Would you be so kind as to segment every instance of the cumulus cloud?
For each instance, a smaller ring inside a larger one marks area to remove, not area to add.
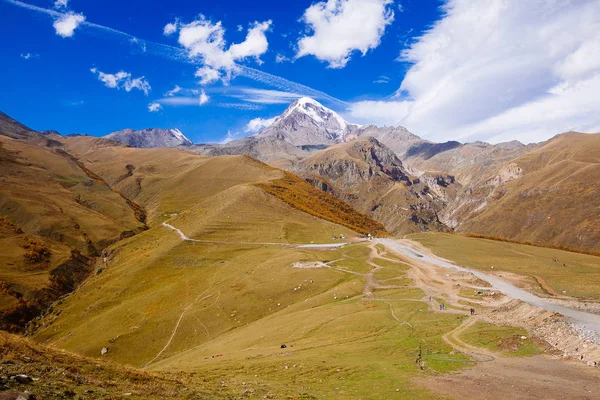
[[[458,137],[464,140],[479,140],[502,141],[516,139],[527,141],[541,141],[566,130],[599,131],[598,110],[600,106],[600,24],[600,2],[593,0],[529,0],[484,0],[477,2],[466,0],[447,0],[443,7],[444,15],[432,28],[401,54],[400,60],[412,63],[397,93],[398,99],[392,102],[361,102],[352,106],[349,115],[365,122],[386,121],[404,125],[409,129],[430,139],[441,140]]]
[[[54,23],[53,26],[55,28],[56,34],[64,38],[73,36],[75,31],[80,24],[84,22],[86,18],[83,14],[77,14],[73,12],[69,12],[61,15]]]
[[[169,36],[173,34],[177,31],[179,23],[178,21],[174,21],[176,22],[166,24],[164,28],[163,29],[163,33],[165,36]]]
[[[68,1],[70,0],[56,0],[54,3],[54,8],[59,9],[64,9],[68,7]]]
[[[200,105],[204,105],[210,101],[210,97],[208,96],[204,90],[202,90],[199,97],[199,103]]]
[[[147,97],[151,88],[151,86],[144,76],[137,78],[133,78],[130,72],[120,71],[114,74],[105,73],[95,68],[91,68],[90,71],[94,74],[96,74],[99,80],[104,83],[106,87],[118,89],[124,88],[128,93],[134,89],[137,89],[143,92]]]
[[[350,59],[353,52],[358,51],[364,55],[370,50],[378,47],[387,25],[391,24],[394,19],[394,13],[392,9],[393,0],[327,0],[311,5],[304,13],[302,20],[312,32],[311,35],[302,37],[298,42],[298,50],[296,58],[311,55],[324,62],[328,62],[330,68],[343,68]]]
[[[161,104],[157,102],[153,102],[148,105],[148,111],[153,113],[161,111],[163,108]]]
[[[178,42],[187,50],[189,58],[200,61],[203,65],[196,71],[196,76],[200,78],[200,84],[205,85],[221,80],[226,83],[230,80],[236,68],[236,62],[251,58],[261,63],[260,58],[268,49],[268,42],[265,34],[270,28],[272,21],[255,22],[251,25],[243,42],[228,45],[225,39],[225,30],[220,21],[215,23],[201,15],[198,19],[186,24],[178,23],[175,27],[173,33],[179,31]]]
[[[216,82],[221,78],[221,74],[218,69],[216,69],[209,67],[201,67],[196,70],[195,76],[200,78],[200,84],[205,85]]]
[[[276,117],[269,119],[257,118],[250,120],[246,125],[244,129],[245,134],[246,133],[257,133],[268,127],[274,123],[276,119]]]

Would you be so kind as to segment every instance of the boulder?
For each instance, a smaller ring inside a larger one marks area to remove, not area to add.
[[[35,395],[29,393],[11,392],[0,392],[0,400],[34,400],[36,399]]]
[[[33,379],[30,377],[24,374],[19,374],[14,376],[13,375],[12,379],[21,384],[27,384],[33,382]]]

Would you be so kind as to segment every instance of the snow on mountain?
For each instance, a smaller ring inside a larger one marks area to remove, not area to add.
[[[303,97],[293,102],[283,114],[275,119],[273,123],[262,131],[255,135],[255,137],[269,137],[274,136],[284,140],[296,146],[317,145],[330,145],[345,142],[359,127],[359,125],[351,124],[347,122],[334,111],[324,106],[315,100],[307,97]]]
[[[125,129],[125,130],[114,132],[104,137],[127,144],[131,147],[142,148],[158,148],[167,147],[190,146],[194,143],[186,137],[179,129],[170,129],[149,128],[141,130]]]

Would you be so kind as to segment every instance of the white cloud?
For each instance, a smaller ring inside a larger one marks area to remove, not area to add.
[[[345,118],[354,122],[363,124],[367,124],[395,126],[402,124],[403,120],[408,114],[412,102],[408,101],[362,101],[351,105],[348,113],[346,113]],[[421,134],[417,130],[416,134]]]
[[[163,33],[165,36],[169,36],[176,32],[178,28],[179,22],[176,20],[175,22],[166,24],[164,28],[163,29]]]
[[[261,131],[274,123],[277,118],[278,117],[276,117],[268,119],[258,118],[253,119],[247,123],[244,129],[245,134],[246,133],[257,133]]]
[[[133,89],[137,89],[143,91],[146,96],[148,96],[150,89],[151,91],[151,87],[146,79],[143,76],[138,78],[132,79],[126,79],[124,85],[125,91],[129,92]]]
[[[196,95],[194,97],[190,96],[184,96],[166,97],[158,100],[161,104],[165,105],[174,106],[202,106],[210,102],[211,98],[204,90],[198,91],[190,91]]]
[[[380,84],[388,84],[390,82],[390,78],[386,76],[381,76],[376,79],[373,83]]]
[[[264,89],[242,88],[234,88],[224,94],[250,103],[267,104],[287,104],[303,96],[302,94],[281,91]]]
[[[197,69],[195,76],[201,78],[200,84],[205,85],[216,82],[220,79],[221,75],[218,69],[214,69],[210,67],[202,67]]]
[[[210,97],[208,96],[204,90],[202,90],[199,97],[199,103],[200,105],[204,105],[210,101]]]
[[[171,97],[178,93],[182,91],[182,88],[178,85],[174,85],[176,86],[172,89],[166,92],[164,95],[165,96]]]
[[[272,21],[254,22],[248,30],[247,36],[243,42],[227,46],[225,38],[225,30],[220,22],[214,23],[201,15],[198,19],[188,24],[179,24],[176,28],[179,32],[178,42],[187,50],[189,58],[201,61],[204,65],[197,70],[196,76],[201,78],[200,83],[204,85],[221,80],[226,83],[230,80],[236,68],[236,62],[251,58],[260,63],[260,58],[268,49],[268,42],[265,34],[270,28]]]
[[[276,63],[281,63],[289,61],[289,58],[282,54],[278,53],[275,59]]]
[[[302,37],[298,42],[298,50],[296,58],[311,55],[322,61],[328,62],[330,68],[343,68],[350,59],[353,52],[358,51],[364,55],[370,50],[378,47],[387,25],[391,24],[394,19],[394,13],[392,9],[393,0],[327,0],[311,5],[304,13],[302,20],[312,31],[312,35]]]
[[[54,3],[54,8],[59,9],[66,9],[68,6],[68,1],[70,0],[56,0]]]
[[[151,87],[148,81],[143,76],[138,78],[131,78],[131,74],[124,71],[120,71],[115,74],[110,74],[99,71],[97,68],[91,68],[90,71],[95,74],[97,74],[99,80],[104,83],[106,87],[119,89],[124,88],[128,92],[134,89],[138,89],[148,96]]]
[[[21,52],[20,57],[26,60],[37,58],[39,58],[39,54],[26,53],[22,53]]]
[[[80,24],[84,22],[86,18],[83,14],[78,14],[71,12],[61,15],[53,24],[56,34],[64,38],[73,36],[75,30]]]
[[[148,111],[153,113],[161,111],[163,108],[161,104],[157,102],[153,102],[148,105]]]
[[[363,102],[351,106],[350,115],[359,117],[365,122],[392,121],[430,139],[445,140],[458,137],[468,140],[505,141],[515,139],[526,141],[541,141],[561,132],[570,130],[593,131],[600,130],[598,115],[600,103],[600,3],[596,0],[484,0],[476,2],[468,0],[446,0],[443,18],[401,55],[401,60],[412,63],[398,91],[398,97],[407,101],[383,102]]]

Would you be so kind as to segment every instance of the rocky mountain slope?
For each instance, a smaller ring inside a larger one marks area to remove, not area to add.
[[[251,136],[224,144],[207,144],[193,145],[187,149],[197,154],[211,156],[234,155],[247,155],[264,162],[272,166],[287,169],[310,153],[303,151],[301,147],[297,147],[282,139],[270,136],[262,137]]]
[[[190,146],[193,144],[179,129],[171,129],[150,128],[146,129],[140,130],[127,129],[111,133],[104,138],[121,142],[135,148],[165,148],[183,146]]]
[[[41,135],[37,132],[15,120],[4,113],[0,111],[0,135],[7,136],[14,139],[30,139],[39,138]]]
[[[445,201],[426,184],[408,173],[402,163],[394,153],[373,137],[361,137],[355,140],[334,146],[305,158],[295,166],[294,171],[307,180],[323,190],[331,193],[381,222],[391,232],[398,234],[432,230],[443,231],[448,229],[438,220],[437,213],[445,206]]]

